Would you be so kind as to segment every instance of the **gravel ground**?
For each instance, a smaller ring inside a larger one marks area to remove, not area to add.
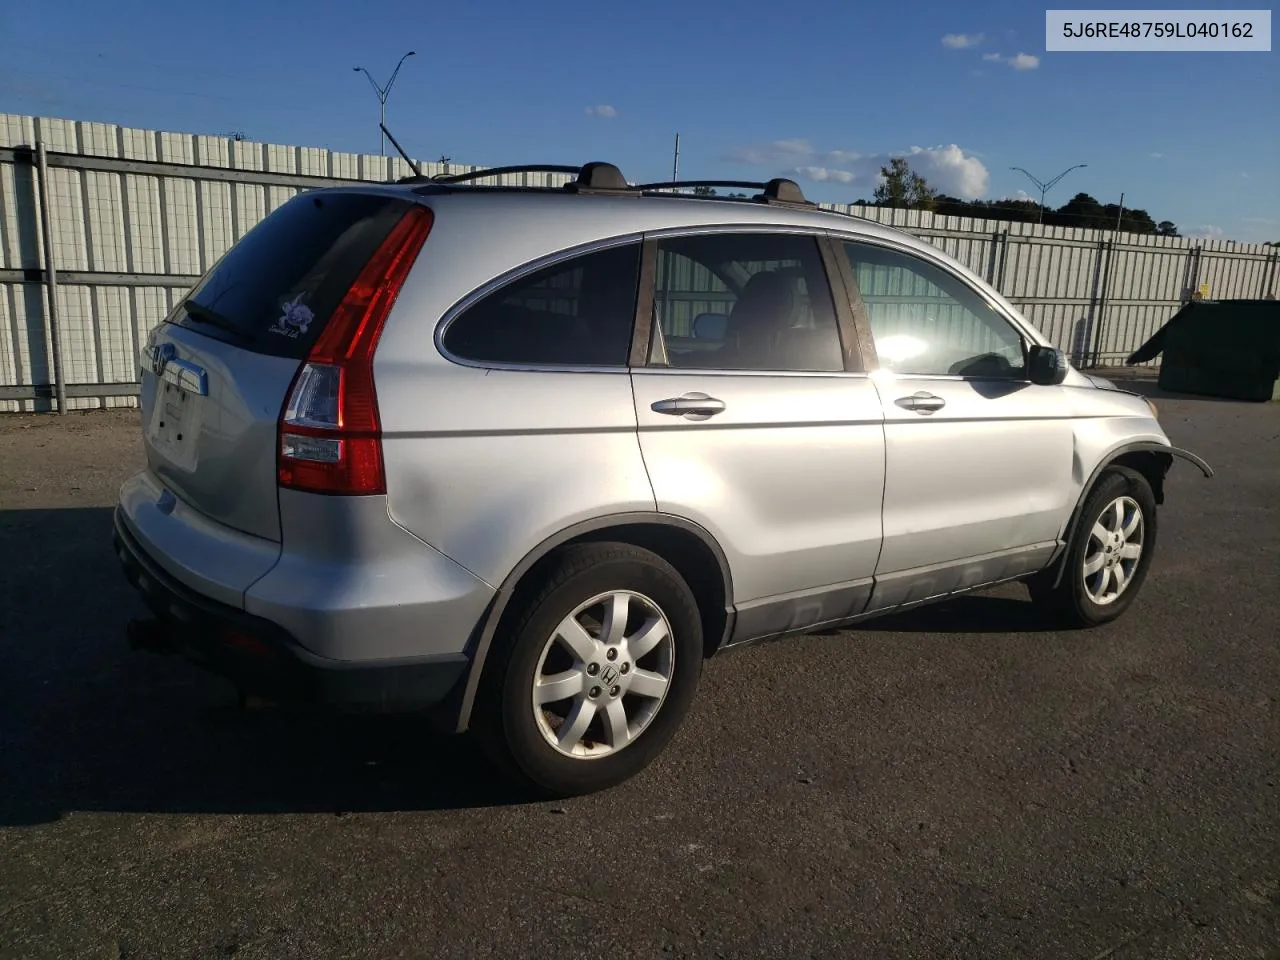
[[[757,647],[710,661],[694,713],[667,754],[642,776],[608,793],[560,804],[521,803],[461,739],[434,737],[411,718],[343,718],[280,710],[240,713],[228,687],[172,659],[128,652],[121,626],[142,610],[123,582],[109,547],[110,509],[118,483],[141,462],[136,412],[0,417],[0,957],[168,958],[777,956],[781,957],[1280,958],[1280,650],[1280,406],[1164,398],[1161,418],[1174,441],[1205,456],[1220,472],[1209,482],[1188,466],[1175,467],[1161,519],[1159,554],[1141,598],[1121,622],[1090,632],[1053,632],[1013,586],[846,631]]]

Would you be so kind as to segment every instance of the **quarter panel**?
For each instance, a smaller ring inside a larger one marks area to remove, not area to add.
[[[490,584],[500,584],[511,569],[539,543],[572,524],[607,514],[655,510],[655,502],[640,453],[630,379],[625,369],[608,372],[489,370],[445,364],[425,368],[407,360],[389,358],[378,361],[379,399],[383,420],[389,511],[395,521]]]
[[[278,563],[249,589],[245,597],[245,610],[278,623],[313,653],[332,659],[350,661],[462,653],[495,591],[470,572],[395,524],[388,516],[386,497],[333,497],[281,489],[280,504],[283,546]]]

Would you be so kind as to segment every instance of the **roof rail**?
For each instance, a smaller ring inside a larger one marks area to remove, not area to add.
[[[555,173],[576,175],[575,179],[564,184],[559,188],[568,192],[579,193],[606,193],[639,195],[639,190],[628,183],[618,167],[606,162],[594,161],[578,166],[547,164],[516,165],[481,169],[458,174],[440,174],[430,177],[414,177],[402,178],[399,182],[424,182],[429,184],[452,185],[508,174],[525,173]]]
[[[517,173],[545,173],[580,174],[582,167],[576,166],[546,164],[528,164],[488,168],[457,174],[440,174],[427,178],[431,182],[448,184],[465,182],[495,176]]]
[[[774,178],[766,182],[755,181],[720,180],[671,181],[649,183],[637,185],[636,189],[643,191],[653,191],[667,189],[710,187],[743,188],[761,190],[760,194],[750,199],[760,202],[814,206],[804,196],[799,186],[795,181],[784,178]]]
[[[637,185],[637,189],[650,190],[702,187],[730,187],[750,189],[762,189],[766,184],[761,181],[714,180],[686,180],[684,181],[668,181],[647,183]]]
[[[524,164],[479,169],[457,174],[438,174],[430,177],[419,175],[401,178],[398,183],[419,183],[445,186],[465,183],[509,174],[532,173],[574,174],[576,178],[559,186],[562,191],[581,194],[590,193],[636,196],[659,191],[722,187],[759,190],[758,194],[747,199],[755,202],[812,207],[816,205],[805,198],[801,189],[795,181],[785,178],[774,178],[767,181],[723,180],[699,180],[669,181],[629,184],[616,164],[593,160],[580,166],[553,164]],[[503,185],[497,189],[521,189]],[[717,197],[724,200],[739,199],[730,197]],[[523,189],[557,189],[551,187]]]
[[[466,183],[470,180],[478,180],[510,173],[571,173],[577,176],[561,188],[572,193],[637,193],[617,166],[595,160],[580,166],[567,166],[563,164],[522,164],[515,166],[491,166],[483,170],[473,170],[469,173],[438,174],[425,180],[429,183]]]

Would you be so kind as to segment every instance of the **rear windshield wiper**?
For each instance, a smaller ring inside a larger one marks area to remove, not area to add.
[[[192,317],[201,323],[218,328],[239,337],[243,342],[248,343],[255,339],[254,335],[237,324],[232,320],[221,313],[188,297],[183,303],[183,309]]]

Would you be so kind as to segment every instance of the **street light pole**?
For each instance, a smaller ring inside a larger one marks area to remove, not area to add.
[[[1038,223],[1042,224],[1045,205],[1045,197],[1048,191],[1065,177],[1069,173],[1075,169],[1086,167],[1086,163],[1079,163],[1068,168],[1052,179],[1046,182],[1042,182],[1028,171],[1020,167],[1013,167],[1009,169],[1021,172],[1034,184],[1040,189],[1040,205]]]
[[[369,81],[377,96],[380,104],[380,124],[385,125],[386,117],[386,101],[402,65],[407,58],[415,55],[415,51],[409,51],[401,57],[385,86],[380,86],[366,68],[359,66],[353,68],[353,72],[363,72]],[[381,155],[385,157],[386,153],[386,136],[382,133],[381,140]]]

